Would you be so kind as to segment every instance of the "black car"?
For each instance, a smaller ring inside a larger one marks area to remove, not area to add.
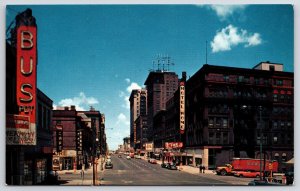
[[[177,167],[175,163],[171,164],[169,162],[169,166],[168,164],[167,169],[172,170],[177,170]]]
[[[294,180],[294,172],[290,171],[291,172],[287,172],[285,173],[286,179],[286,184],[288,185],[293,184]]]
[[[254,180],[252,181],[251,181],[247,184],[250,186],[282,186],[283,184],[273,182],[269,182],[265,180]]]
[[[113,166],[112,162],[106,162],[105,165],[105,169],[112,169],[113,167]]]
[[[169,163],[162,163],[161,166],[163,168],[167,168],[168,164]]]

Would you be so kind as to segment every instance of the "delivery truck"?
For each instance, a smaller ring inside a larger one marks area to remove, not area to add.
[[[246,158],[233,158],[230,164],[226,164],[223,166],[221,166],[217,167],[216,172],[219,175],[225,176],[226,175],[233,175],[235,172],[240,171],[248,171],[259,172],[260,170],[260,159]],[[271,173],[276,172],[278,172],[278,162],[276,161],[266,160],[262,160],[262,171],[265,172]],[[265,161],[265,165],[264,163]]]

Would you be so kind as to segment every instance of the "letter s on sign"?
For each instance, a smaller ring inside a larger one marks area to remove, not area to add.
[[[28,102],[32,101],[33,97],[31,93],[25,90],[24,88],[26,88],[26,86],[31,89],[32,89],[32,86],[29,84],[22,84],[21,87],[21,92],[26,95],[30,97],[27,99],[20,98],[20,101],[24,102]]]

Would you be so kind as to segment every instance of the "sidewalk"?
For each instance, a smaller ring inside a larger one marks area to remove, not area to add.
[[[93,168],[92,166],[84,170],[84,177],[81,176],[81,170],[75,170],[77,171],[71,170],[67,170],[57,171],[58,174],[60,178],[59,180],[61,183],[61,185],[68,185],[73,186],[80,185],[89,186],[93,186]],[[98,159],[97,172],[97,176],[96,185],[100,185],[100,180],[103,176],[103,169],[101,172],[101,165],[100,167],[101,161],[102,160]],[[102,166],[104,166],[104,158],[103,161]],[[75,175],[76,179],[74,177]]]
[[[178,170],[181,171],[186,172],[192,174],[197,174],[197,175],[201,174],[199,168],[197,167],[195,167],[187,165],[181,165],[183,166],[178,166]],[[212,171],[214,170],[205,170],[205,174],[216,174]],[[157,164],[161,165],[162,163],[162,161],[158,160],[157,159]],[[149,160],[144,158],[144,157],[141,159],[147,160]]]

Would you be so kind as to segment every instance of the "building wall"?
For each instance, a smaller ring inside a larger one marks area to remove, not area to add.
[[[257,151],[259,151],[260,127],[260,120],[262,121],[263,133],[263,147],[268,151],[271,149],[280,151],[283,146],[289,154],[293,153],[293,90],[293,74],[288,72],[268,71],[253,69],[246,69],[205,65],[193,76],[188,80],[186,89],[187,93],[187,117],[186,147],[209,146],[219,146],[232,150],[227,152],[233,152],[235,157],[255,157]],[[209,159],[208,165],[212,167],[221,161],[222,162],[230,159],[221,159],[225,157],[217,152],[212,154],[217,160]],[[263,109],[261,113],[258,111],[261,105]],[[281,111],[281,116],[277,115]],[[279,136],[284,133],[284,137]],[[275,136],[277,141],[274,143]]]
[[[148,119],[147,117],[148,129],[148,140],[151,141],[153,140],[154,132],[154,117],[156,113],[162,110],[166,110],[166,102],[172,97],[173,97],[174,92],[178,89],[178,76],[174,72],[154,71],[155,72],[150,72],[145,82],[146,87],[147,91],[147,106],[148,108],[147,113]]]

